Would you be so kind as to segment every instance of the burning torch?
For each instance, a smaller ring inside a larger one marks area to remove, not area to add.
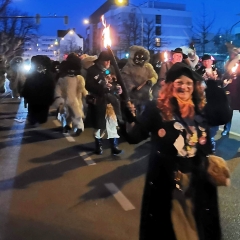
[[[106,21],[104,18],[104,14],[101,18],[104,28],[102,33],[103,41],[104,46],[107,50],[112,59],[112,61],[111,62],[115,70],[118,82],[122,89],[122,93],[123,99],[130,107],[131,104],[128,92],[122,78],[117,62],[114,56],[113,52],[111,48],[111,44],[110,29],[110,25],[107,26]],[[132,112],[132,113],[135,117],[135,113]]]

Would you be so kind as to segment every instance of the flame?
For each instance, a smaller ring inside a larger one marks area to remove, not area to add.
[[[110,32],[110,25],[107,26],[106,21],[104,17],[104,16],[103,14],[101,18],[102,22],[102,23],[104,27],[102,34],[103,42],[105,48],[109,47],[107,46],[111,47],[111,43]]]
[[[238,67],[238,63],[237,62],[233,68],[232,66],[232,72],[235,73]]]
[[[164,53],[164,62],[167,62],[168,60],[168,54],[166,50]]]

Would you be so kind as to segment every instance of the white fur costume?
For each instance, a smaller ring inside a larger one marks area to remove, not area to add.
[[[72,125],[73,128],[76,128],[84,130],[83,120],[82,119],[84,118],[83,107],[82,98],[86,96],[87,95],[87,91],[85,88],[85,82],[83,77],[79,75],[77,76],[67,76],[59,79],[56,86],[55,91],[55,98],[62,98],[63,100],[64,109],[66,110],[66,115],[63,120],[64,121],[65,121],[68,126]]]

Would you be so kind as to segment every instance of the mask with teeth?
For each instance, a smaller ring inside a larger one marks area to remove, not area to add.
[[[133,61],[136,65],[143,66],[146,60],[147,60],[146,56],[144,56],[144,52],[141,50],[139,51],[137,51],[134,56]]]

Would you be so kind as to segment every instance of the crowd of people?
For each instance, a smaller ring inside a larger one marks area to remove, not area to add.
[[[140,46],[132,46],[129,51],[129,58],[124,61],[119,61],[119,69],[113,68],[113,56],[107,51],[103,51],[97,56],[69,54],[66,60],[60,62],[52,62],[48,57],[40,56],[34,56],[31,60],[31,70],[23,76],[20,72],[20,68],[22,60],[18,58],[13,59],[7,72],[14,97],[23,97],[28,110],[28,120],[31,125],[47,122],[50,105],[56,106],[57,112],[56,116],[62,123],[62,133],[70,133],[79,136],[84,131],[84,127],[92,127],[95,144],[95,154],[103,154],[102,140],[105,135],[109,140],[112,155],[118,155],[123,152],[118,146],[118,138],[123,135],[130,144],[136,144],[151,137],[151,151],[143,196],[140,229],[140,240],[159,239],[163,236],[170,240],[221,240],[217,194],[217,186],[228,185],[229,177],[229,172],[223,160],[213,155],[216,149],[215,136],[219,125],[225,125],[222,135],[228,135],[230,131],[232,114],[232,110],[240,110],[240,99],[237,94],[240,90],[240,53],[238,49],[232,48],[229,60],[226,64],[224,73],[220,73],[214,66],[214,61],[210,55],[206,54],[200,60],[193,50],[186,55],[180,47],[171,51],[171,59],[162,61],[159,53],[158,67],[151,64],[149,51]],[[126,90],[129,99],[121,97]],[[116,73],[120,69],[120,76]],[[218,173],[214,172],[217,167]]]

